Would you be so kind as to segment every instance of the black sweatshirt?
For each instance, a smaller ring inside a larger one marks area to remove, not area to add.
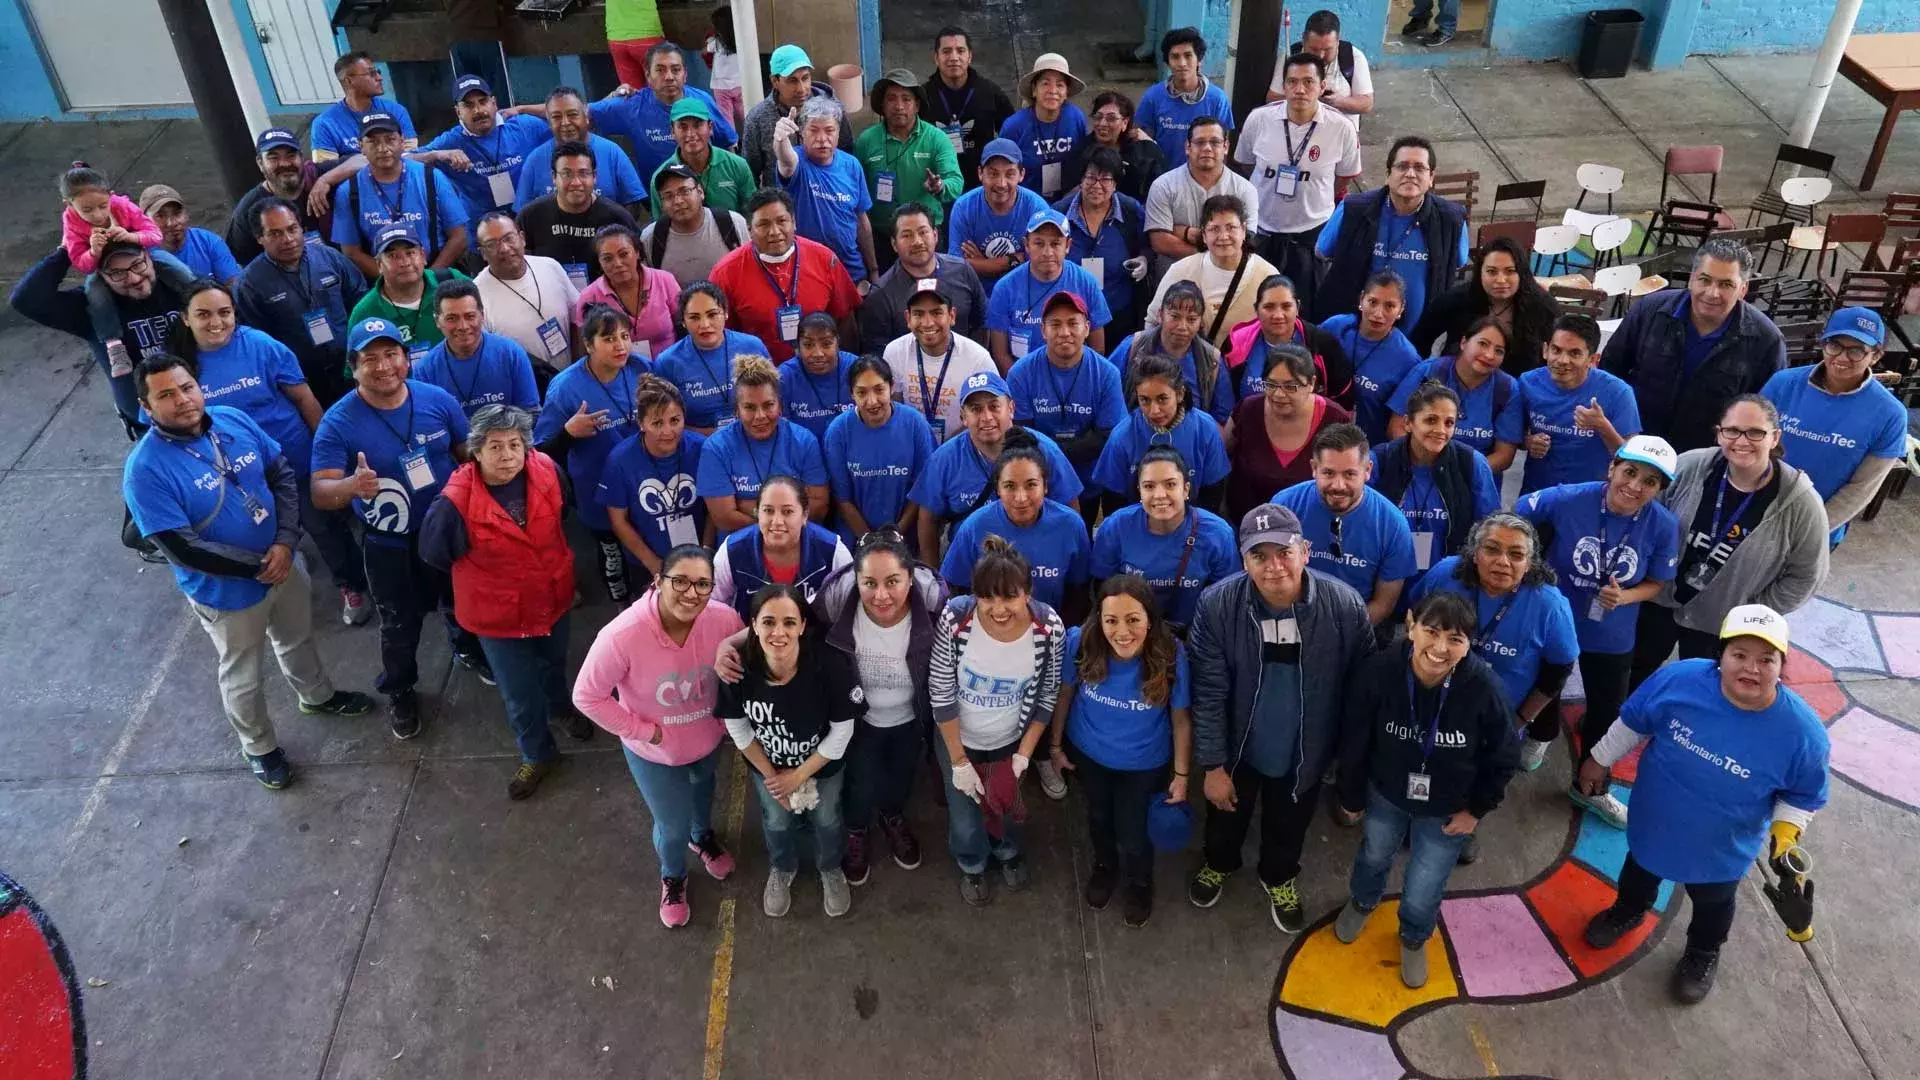
[[[1357,665],[1349,680],[1340,754],[1339,791],[1341,805],[1351,812],[1365,809],[1369,782],[1389,801],[1416,817],[1447,817],[1463,808],[1479,819],[1498,807],[1519,761],[1514,718],[1492,668],[1471,652],[1454,669],[1433,752],[1423,765],[1422,740],[1440,697],[1440,688],[1427,688],[1414,681],[1418,723],[1410,712],[1407,691],[1412,645],[1404,644],[1373,654]],[[1424,771],[1432,780],[1429,800],[1408,800],[1408,775]]]

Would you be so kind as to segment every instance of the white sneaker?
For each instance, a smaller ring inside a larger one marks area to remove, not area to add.
[[[1575,804],[1581,806],[1595,814],[1612,827],[1624,830],[1628,823],[1628,807],[1609,791],[1595,796],[1589,796],[1582,793],[1576,788],[1569,788],[1569,796]]]
[[[1552,740],[1543,741],[1525,738],[1519,756],[1519,767],[1526,772],[1536,771],[1543,765],[1549,749],[1552,745]]]
[[[763,912],[770,917],[781,917],[788,913],[791,903],[790,887],[797,874],[793,872],[783,872],[774,870],[769,873],[763,892]]]
[[[1064,800],[1067,793],[1067,784],[1055,766],[1049,760],[1041,760],[1034,763],[1042,790],[1047,797],[1056,801]]]
[[[828,917],[839,917],[844,915],[850,910],[851,900],[850,885],[843,871],[837,868],[820,873],[823,895],[823,910]]]
[[[358,626],[367,623],[373,613],[373,608],[369,599],[365,594],[343,587],[339,590],[343,601],[342,615],[343,621],[347,626]]]

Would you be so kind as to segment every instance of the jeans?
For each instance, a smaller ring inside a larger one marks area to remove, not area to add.
[[[1295,772],[1278,778],[1264,776],[1243,761],[1232,772],[1238,809],[1225,812],[1209,804],[1205,814],[1203,849],[1207,866],[1222,873],[1233,873],[1243,865],[1241,849],[1257,808],[1261,823],[1257,870],[1262,884],[1272,886],[1287,883],[1299,874],[1301,853],[1314,810],[1321,779],[1317,777],[1294,798]]]
[[[1689,951],[1717,953],[1729,934],[1734,918],[1739,880],[1714,883],[1689,883],[1685,887],[1693,906],[1693,914],[1687,930],[1687,946]],[[1613,907],[1625,911],[1644,915],[1656,899],[1661,880],[1639,865],[1629,851],[1618,879],[1618,895]]]
[[[799,868],[799,852],[795,835],[803,826],[810,827],[814,837],[816,869],[822,872],[839,870],[844,852],[845,832],[842,805],[845,770],[841,769],[828,776],[816,776],[814,780],[818,788],[819,802],[813,809],[797,813],[786,809],[767,791],[764,778],[754,773],[754,786],[760,800],[764,836],[772,869],[786,873],[796,873]]]
[[[564,614],[544,636],[522,638],[478,637],[478,641],[493,672],[522,760],[529,763],[549,761],[559,756],[549,725],[551,711],[570,708],[570,683],[566,676],[569,619]]]
[[[1642,602],[1636,623],[1636,637],[1629,688],[1636,689],[1664,663],[1677,647],[1680,659],[1711,658],[1718,654],[1719,641],[1716,635],[1683,627],[1675,620],[1676,610],[1650,602]]]
[[[1400,936],[1404,946],[1416,949],[1424,945],[1436,927],[1442,896],[1466,836],[1450,836],[1442,832],[1447,816],[1414,816],[1370,787],[1362,840],[1350,875],[1349,892],[1355,907],[1371,912],[1381,901],[1392,866],[1403,839],[1409,840],[1410,852],[1399,909]]]
[[[910,797],[922,750],[921,730],[917,719],[892,727],[876,727],[863,721],[858,724],[847,754],[848,779],[845,785],[845,819],[849,828],[863,829],[872,824],[875,814],[896,817],[902,815]]]
[[[987,832],[984,814],[979,804],[953,787],[951,759],[944,739],[936,734],[932,740],[938,756],[948,810],[948,844],[957,866],[965,874],[982,874],[986,872],[990,857],[1005,863],[1020,856],[1021,850],[1020,840],[1021,826],[1009,818],[1003,819],[1003,835],[996,840]]]
[[[1581,762],[1585,760],[1591,749],[1617,719],[1626,698],[1633,654],[1581,652],[1578,662],[1586,697],[1585,710],[1580,726]],[[1541,710],[1527,728],[1527,737],[1540,742],[1551,741],[1563,726],[1560,702],[1556,699]]]
[[[1439,13],[1437,23],[1440,30],[1449,33],[1455,32],[1457,27],[1459,0],[1438,0]],[[1415,0],[1410,15],[1410,20],[1417,23],[1423,23],[1433,14],[1434,0]]]
[[[1164,798],[1171,765],[1166,764],[1147,770],[1117,770],[1101,765],[1070,742],[1065,746],[1084,795],[1095,864],[1116,868],[1130,885],[1151,886],[1154,854],[1147,834],[1147,818],[1151,801]]]
[[[376,689],[387,696],[412,691],[418,681],[417,652],[421,630],[426,614],[444,605],[450,644],[456,654],[472,655],[480,651],[476,637],[453,621],[450,580],[446,574],[424,563],[417,554],[416,538],[409,534],[401,544],[370,538],[363,545],[364,566],[380,621],[381,674],[376,681]]]
[[[261,602],[244,609],[224,611],[189,602],[189,606],[216,647],[218,658],[218,682],[226,714],[246,753],[259,757],[277,749],[277,738],[267,710],[264,682],[266,649],[271,643],[281,670],[304,704],[320,704],[335,696],[311,637],[310,581],[297,560],[282,583],[271,587]]]
[[[360,550],[352,532],[349,513],[345,510],[321,510],[312,501],[310,476],[305,472],[299,472],[297,477],[300,491],[300,523],[313,541],[336,586],[364,594],[369,590]]]
[[[688,844],[711,834],[711,805],[718,765],[728,741],[724,740],[706,757],[687,765],[669,766],[642,758],[629,749],[624,749],[628,767],[653,819],[652,838],[662,877],[682,878],[686,876]]]

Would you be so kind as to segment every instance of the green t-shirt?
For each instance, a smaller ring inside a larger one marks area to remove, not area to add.
[[[665,37],[655,0],[605,0],[606,12],[605,23],[607,41],[629,41]]]
[[[452,280],[470,280],[457,269],[425,270],[425,285],[419,307],[415,309],[398,307],[384,297],[381,280],[376,278],[368,292],[354,307],[349,322],[354,325],[367,318],[382,318],[397,326],[414,360],[445,339],[433,317],[435,297],[439,283]]]
[[[873,204],[869,216],[876,237],[886,238],[891,232],[894,207],[914,201],[926,206],[936,228],[943,223],[946,211],[962,191],[962,178],[951,140],[942,131],[925,121],[918,121],[910,137],[904,141],[889,135],[883,122],[870,125],[855,138],[854,153],[862,165]],[[942,177],[942,191],[937,195],[927,192],[926,173],[930,170]],[[883,199],[882,176],[891,175],[891,199]]]
[[[706,206],[718,212],[730,211],[744,214],[746,205],[756,188],[750,168],[745,159],[733,152],[719,147],[711,147],[708,169],[699,176]],[[649,179],[649,190],[653,211],[656,217],[664,216],[657,189],[658,173],[670,165],[681,164],[681,159],[677,151]]]

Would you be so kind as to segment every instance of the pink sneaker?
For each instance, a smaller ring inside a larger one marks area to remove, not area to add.
[[[685,926],[690,918],[690,911],[686,896],[686,879],[682,877],[664,877],[662,883],[659,916],[664,926],[674,928]]]
[[[721,846],[713,833],[709,832],[706,836],[689,844],[689,850],[699,856],[708,874],[716,880],[725,880],[732,872],[735,865],[733,857]]]

